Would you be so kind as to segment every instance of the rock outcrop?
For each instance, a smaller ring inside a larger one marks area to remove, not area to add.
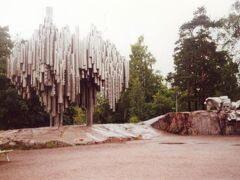
[[[218,112],[215,111],[196,111],[192,112],[180,112],[174,113],[172,112],[160,117],[159,119],[152,124],[153,127],[157,129],[166,131],[171,133],[183,135],[240,135],[240,122],[238,121],[228,121],[227,118],[227,114],[223,112],[216,113]]]
[[[49,148],[70,146],[106,143],[124,142],[126,141],[144,139],[150,139],[158,136],[160,132],[153,128],[149,125],[131,124],[103,124],[101,125],[93,125],[93,127],[88,127],[73,125],[75,126],[64,126],[60,128],[49,127],[39,128],[19,129],[3,131],[0,131],[0,149],[34,149]]]

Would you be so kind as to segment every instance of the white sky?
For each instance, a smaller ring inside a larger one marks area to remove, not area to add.
[[[0,0],[0,26],[9,26],[11,35],[14,37],[17,33],[22,37],[26,39],[30,38],[33,32],[43,20],[45,15],[45,6],[53,6],[53,22],[60,28],[68,24],[73,31],[75,25],[79,25],[81,35],[85,36],[90,29],[91,24],[96,25],[98,30],[102,32],[103,37],[105,40],[109,39],[112,43],[116,44],[118,51],[127,58],[129,58],[130,49],[130,45],[136,42],[139,35],[144,35],[146,43],[150,50],[157,60],[155,67],[158,70],[164,75],[173,70],[173,60],[172,56],[175,42],[178,38],[178,31],[180,26],[185,22],[189,20],[193,17],[193,12],[200,6],[204,5],[206,8],[210,17],[216,19],[225,15],[229,12],[230,7],[236,0],[60,0]]]

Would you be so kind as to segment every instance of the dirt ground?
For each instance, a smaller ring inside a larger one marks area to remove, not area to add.
[[[165,135],[151,140],[141,140],[122,143],[89,145],[61,148],[23,151],[17,150],[10,154],[11,162],[6,162],[4,157],[0,157],[0,180],[29,180],[40,179],[45,180],[49,179],[66,180],[71,179],[75,180],[86,179],[117,179],[121,180],[128,179],[152,179],[207,179],[240,179],[240,137],[220,137],[222,136],[213,137],[205,136],[199,137]]]

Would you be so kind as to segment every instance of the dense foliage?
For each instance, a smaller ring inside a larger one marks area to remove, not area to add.
[[[238,62],[240,61],[240,1],[236,1],[232,6],[229,15],[226,17],[222,18],[219,20],[221,24],[221,29],[218,30],[218,42],[222,49],[229,51],[230,54],[232,54],[234,59]]]
[[[149,51],[147,46],[144,44],[144,40],[143,36],[140,36],[137,42],[131,46],[130,62],[130,75],[129,88],[123,93],[121,98],[117,106],[117,110],[114,113],[110,110],[106,100],[102,97],[98,98],[96,111],[95,114],[95,122],[102,123],[114,122],[117,123],[132,122],[134,123],[148,119],[167,112],[173,111],[175,99],[175,94],[173,90],[167,88],[163,83],[163,78],[159,73],[154,71],[152,67],[156,60],[153,56]]]
[[[174,56],[175,72],[168,75],[168,79],[172,81],[172,85],[180,89],[180,94],[186,94],[185,100],[187,101],[187,106],[182,106],[183,110],[195,110],[204,108],[204,100],[208,97],[213,96],[228,95],[231,99],[236,100],[239,96],[239,88],[237,80],[238,68],[238,64],[232,60],[233,58],[229,51],[219,48],[220,47],[213,38],[213,33],[223,28],[221,21],[213,21],[206,15],[206,11],[204,7],[201,7],[195,12],[192,20],[182,25],[180,29],[180,35],[179,39],[176,43],[176,47],[174,51]]]
[[[8,27],[0,27],[0,82],[1,86],[0,87],[0,129],[22,128],[27,127],[35,127],[46,126],[50,123],[48,122],[49,118],[48,115],[44,112],[42,107],[41,107],[37,97],[33,93],[33,97],[29,100],[24,100],[18,95],[17,91],[10,82],[10,81],[6,76],[6,61],[11,52],[12,44],[10,37],[8,33]]]

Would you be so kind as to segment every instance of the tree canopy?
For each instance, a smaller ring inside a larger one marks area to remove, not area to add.
[[[44,111],[40,104],[36,95],[34,95],[32,99],[28,100],[24,100],[18,95],[17,91],[10,81],[6,76],[6,61],[10,54],[13,43],[10,38],[8,31],[8,27],[0,27],[0,85],[1,83],[0,90],[0,129],[22,128],[29,127],[33,127],[48,126],[49,122],[49,117]]]
[[[200,7],[194,14],[193,20],[183,24],[180,28],[180,35],[179,39],[176,43],[176,47],[174,51],[174,56],[175,72],[169,74],[168,79],[172,80],[172,85],[179,88],[182,92],[186,92],[188,105],[184,108],[190,110],[204,109],[204,105],[203,103],[206,98],[210,96],[228,95],[230,97],[234,99],[237,91],[238,91],[237,77],[238,69],[238,64],[234,62],[232,57],[227,51],[220,49],[219,51],[217,42],[213,40],[211,32],[222,27],[220,22],[213,21],[206,15],[206,11],[204,7]]]

